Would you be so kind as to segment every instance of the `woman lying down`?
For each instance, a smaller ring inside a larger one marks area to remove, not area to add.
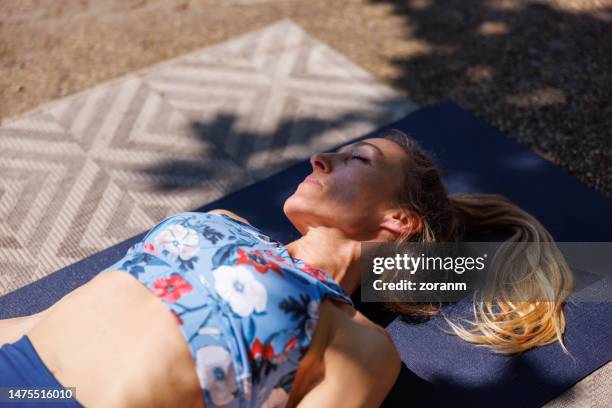
[[[17,387],[50,386],[76,387],[74,406],[103,407],[161,406],[201,407],[229,406],[378,407],[394,383],[400,368],[399,356],[386,332],[354,309],[349,295],[360,285],[359,265],[361,242],[440,242],[460,240],[465,226],[484,228],[502,226],[515,233],[512,240],[549,241],[551,237],[535,219],[502,197],[491,194],[448,196],[437,170],[415,142],[399,131],[388,131],[377,137],[349,145],[335,152],[312,155],[312,171],[283,205],[285,214],[302,236],[286,246],[269,238],[235,214],[220,210],[207,213],[183,212],[168,218],[149,231],[123,258],[43,312],[31,316],[0,321],[0,385]],[[470,342],[487,345],[498,351],[511,353],[562,340],[564,317],[561,302],[537,302],[526,305],[508,303],[496,308],[477,307],[471,328],[455,323],[455,334]],[[542,265],[556,286],[570,285],[567,268]],[[403,308],[399,311],[415,312],[415,306]],[[432,304],[420,312],[431,313]]]

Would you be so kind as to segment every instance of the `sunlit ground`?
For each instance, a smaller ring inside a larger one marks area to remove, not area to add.
[[[46,102],[87,88],[101,82],[202,47],[224,41],[287,17],[376,76],[404,93],[407,98],[422,105],[451,98],[517,140],[528,145],[587,184],[612,197],[612,75],[612,2],[567,0],[533,1],[498,0],[494,1],[457,0],[369,1],[316,0],[300,1],[230,0],[112,0],[106,1],[72,0],[0,0],[0,118],[13,117]]]

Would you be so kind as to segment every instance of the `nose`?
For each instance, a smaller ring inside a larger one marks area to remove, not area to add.
[[[313,169],[315,171],[319,170],[325,173],[332,171],[332,165],[331,161],[328,156],[324,153],[316,153],[310,157],[310,162]]]

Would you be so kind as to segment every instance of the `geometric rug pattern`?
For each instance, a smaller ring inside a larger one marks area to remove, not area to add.
[[[272,174],[318,151],[327,149],[399,118],[415,109],[415,105],[325,44],[311,36],[290,20],[283,20],[256,32],[187,54],[42,106],[22,116],[3,121],[0,127],[0,296],[148,229],[167,216],[180,211],[189,211]]]
[[[542,407],[544,408],[608,408],[612,406],[612,362],[609,362],[583,379],[575,385],[553,400]]]

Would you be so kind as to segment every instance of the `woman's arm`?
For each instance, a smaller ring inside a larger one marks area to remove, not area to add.
[[[351,330],[351,332],[336,335],[327,348],[323,357],[325,370],[324,379],[303,397],[298,406],[302,408],[319,408],[323,406],[360,407],[379,407],[395,382],[399,374],[401,363],[399,356],[390,338],[381,329],[362,326],[360,330]]]
[[[208,211],[208,213],[215,214],[223,214],[228,216],[232,218],[245,223],[251,225],[249,221],[242,217],[241,217],[234,213],[230,211],[222,209],[213,209],[215,210]]]

